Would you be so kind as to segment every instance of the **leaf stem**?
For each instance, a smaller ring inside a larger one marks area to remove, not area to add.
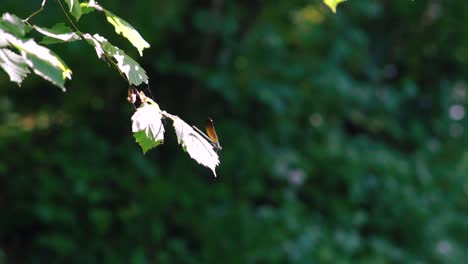
[[[172,120],[173,121],[177,119],[179,119],[179,117],[175,115],[170,114],[164,110],[160,111],[160,112],[163,116],[168,118]]]
[[[41,4],[41,7],[30,15],[25,19],[24,18],[23,22],[26,22],[34,16],[41,12],[44,8],[44,6],[46,2],[46,0],[43,0]]]

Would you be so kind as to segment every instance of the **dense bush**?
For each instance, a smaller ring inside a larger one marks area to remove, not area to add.
[[[468,99],[468,27],[464,21],[468,14],[468,6],[464,0],[440,1],[384,1],[356,0],[341,4],[335,16],[319,1],[215,1],[203,3],[177,1],[139,1],[129,5],[127,1],[101,1],[109,8],[135,25],[152,46],[139,61],[147,70],[153,95],[160,105],[192,122],[201,124],[206,116],[214,117],[223,147],[218,179],[188,158],[178,147],[174,136],[168,135],[165,144],[144,156],[131,136],[130,118],[134,109],[125,102],[127,85],[115,72],[97,60],[92,49],[80,42],[53,47],[75,72],[65,94],[38,78],[30,78],[19,88],[1,72],[0,182],[0,262],[17,263],[240,263],[461,263],[468,258],[468,159],[465,109]],[[96,15],[88,15],[79,22],[90,34],[97,30],[137,58],[137,54]],[[4,0],[0,9],[25,17],[38,8],[29,1]],[[49,26],[63,19],[53,0],[35,20]]]

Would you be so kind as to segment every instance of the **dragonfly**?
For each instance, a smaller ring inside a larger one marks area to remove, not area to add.
[[[206,123],[205,130],[206,128],[206,134],[201,131],[201,130],[194,126],[192,126],[195,130],[205,138],[212,146],[215,151],[223,150],[222,149],[222,148],[219,142],[219,141],[214,125],[212,118],[208,117]]]

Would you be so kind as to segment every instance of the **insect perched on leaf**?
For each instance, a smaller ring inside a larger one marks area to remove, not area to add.
[[[213,121],[211,118],[207,118],[206,125],[206,130],[207,134],[204,133],[196,127],[194,125],[193,128],[205,138],[212,146],[215,151],[218,151],[222,149],[221,145],[220,145],[218,137],[216,131],[214,127]]]

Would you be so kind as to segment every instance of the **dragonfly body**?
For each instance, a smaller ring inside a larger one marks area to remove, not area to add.
[[[195,129],[211,144],[215,151],[218,151],[222,149],[221,145],[220,145],[218,137],[216,131],[214,127],[213,120],[210,118],[208,118],[206,122],[206,132],[207,134],[204,133],[196,127],[194,125],[193,128]]]

